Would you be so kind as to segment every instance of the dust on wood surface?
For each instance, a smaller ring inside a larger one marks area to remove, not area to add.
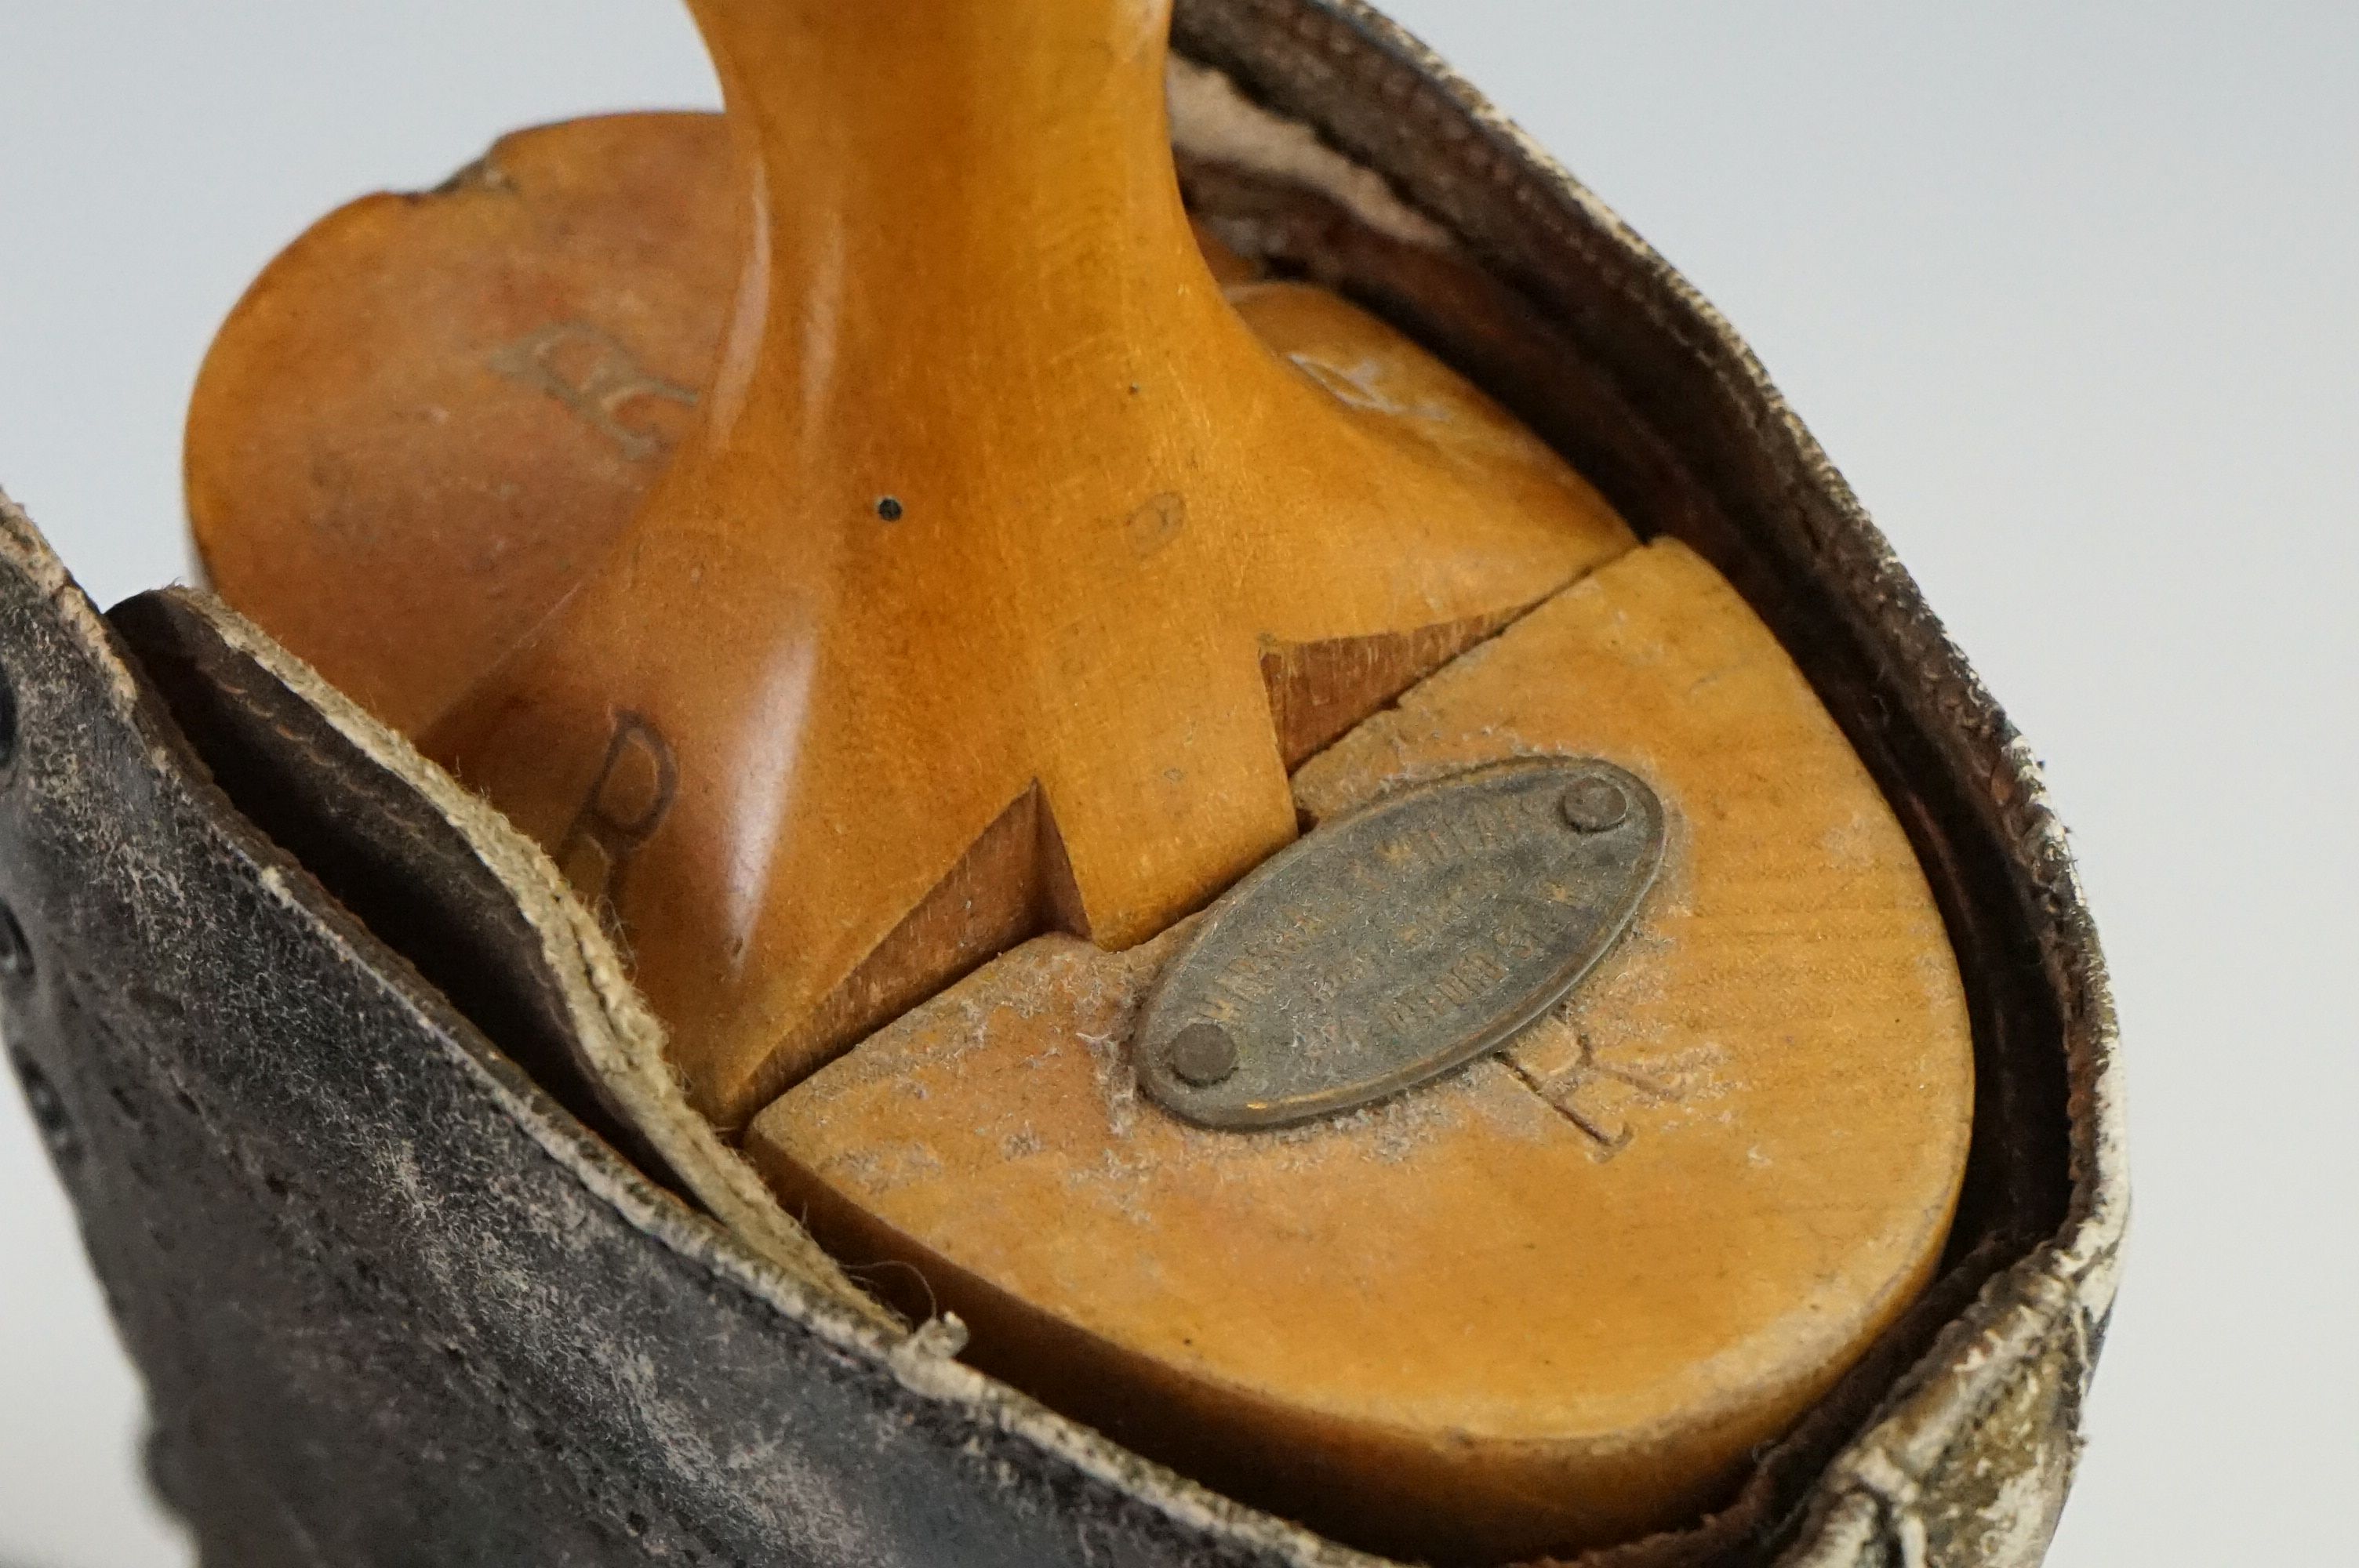
[[[1670,813],[1669,859],[1631,935],[1561,1009],[1494,1059],[1389,1103],[1285,1131],[1236,1134],[1192,1129],[1137,1099],[1126,1051],[1136,1007],[1184,927],[1125,954],[1056,935],[1027,943],[852,1051],[756,1119],[746,1150],[854,1273],[912,1310],[957,1309],[976,1329],[968,1357],[1190,1472],[1360,1543],[1459,1557],[1622,1538],[1692,1514],[1745,1456],[1820,1394],[1911,1296],[1938,1258],[1962,1173],[1972,1111],[1971,1047],[1962,988],[1930,892],[1894,816],[1787,655],[1718,574],[1678,544],[1627,554],[1428,680],[1299,770],[1293,792],[1307,813],[1332,817],[1395,785],[1505,757],[1548,752],[1606,757],[1646,778]]]

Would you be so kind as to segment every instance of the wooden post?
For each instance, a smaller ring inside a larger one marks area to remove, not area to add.
[[[751,174],[755,216],[744,281],[699,424],[603,568],[429,737],[429,748],[561,855],[587,892],[610,902],[701,1105],[726,1125],[992,952],[1049,925],[1128,946],[1204,902],[1296,832],[1264,654],[1344,639],[1358,656],[1274,666],[1322,685],[1311,705],[1360,713],[1630,540],[1591,491],[1527,441],[1469,456],[1410,418],[1348,406],[1261,341],[1224,298],[1190,237],[1170,160],[1162,100],[1167,7],[1131,0],[697,1]],[[618,856],[613,821],[636,825]]]

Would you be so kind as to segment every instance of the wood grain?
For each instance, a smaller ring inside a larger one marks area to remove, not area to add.
[[[1962,1169],[1972,1104],[1971,1045],[1961,987],[1930,892],[1894,816],[1789,660],[1724,581],[1680,545],[1660,542],[1611,564],[1411,691],[1299,772],[1294,797],[1314,817],[1340,814],[1394,784],[1496,758],[1549,752],[1607,757],[1647,778],[1671,813],[1669,859],[1633,934],[1564,1007],[1499,1057],[1387,1105],[1285,1132],[1233,1135],[1191,1129],[1137,1099],[1125,1054],[1134,1008],[1180,931],[1123,954],[1054,935],[1020,946],[818,1073],[754,1120],[746,1150],[837,1256],[909,1310],[956,1309],[976,1330],[967,1357],[1191,1474],[1359,1545],[1461,1563],[1629,1538],[1708,1507],[1746,1455],[1818,1396],[1911,1296],[1938,1259]]]
[[[761,1115],[747,1143],[791,1210],[905,1311],[955,1306],[977,1329],[971,1359],[1223,1489],[1380,1549],[1465,1563],[1630,1536],[1709,1507],[1746,1450],[1816,1396],[1904,1302],[1937,1256],[1962,1163],[1973,1084],[1954,966],[1906,841],[1799,675],[1725,584],[1680,546],[1635,543],[1587,485],[1463,379],[1331,293],[1272,279],[1186,224],[1159,120],[1160,7],[1059,0],[1026,16],[958,0],[913,35],[908,6],[704,5],[753,155],[737,160],[714,116],[628,115],[519,133],[439,192],[357,202],[306,236],[259,280],[208,359],[189,427],[190,511],[217,585],[341,684],[492,788],[628,940],[708,1111],[728,1123],[864,1037]],[[1204,1133],[1137,1101],[1123,1053],[1136,1000],[1184,929],[1151,935],[1297,829],[1410,778],[1531,750],[1595,752],[1641,771],[1673,808],[1672,862],[1635,936],[1562,1011],[1496,1059],[1392,1105],[1274,1136]],[[769,219],[748,231],[741,194],[757,169]],[[735,288],[752,239],[769,260]]]
[[[434,193],[370,196],[327,217],[270,264],[222,328],[198,377],[185,433],[185,489],[196,544],[216,590],[379,717],[414,736],[469,687],[605,554],[687,427],[712,368],[744,246],[737,178],[717,116],[634,114],[512,134]]]
[[[1189,232],[1164,123],[1165,6],[1119,0],[875,5],[707,0],[697,5],[767,219],[699,423],[602,566],[425,737],[426,748],[546,843],[573,830],[621,726],[662,736],[679,787],[607,895],[699,1104],[727,1126],[853,1042],[867,1015],[834,999],[1019,798],[1038,789],[1072,889],[1073,927],[1110,948],[1149,937],[1294,836],[1296,819],[1261,663],[1265,646],[1375,639],[1380,655],[1302,667],[1353,681],[1288,707],[1365,713],[1467,637],[1628,546],[1629,533],[1586,485],[1469,386],[1338,301],[1283,288],[1246,304],[1305,341],[1276,353],[1224,297]],[[881,993],[932,989],[968,957],[908,945]],[[1380,345],[1402,368],[1360,363]]]

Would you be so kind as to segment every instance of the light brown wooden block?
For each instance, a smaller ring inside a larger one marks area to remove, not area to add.
[[[1033,940],[881,1033],[771,1105],[751,1126],[746,1150],[835,1253],[906,1306],[955,1308],[976,1330],[969,1358],[1220,1487],[1375,1548],[1465,1563],[1628,1537],[1707,1507],[1744,1456],[1818,1396],[1910,1297],[1938,1259],[1963,1164],[1972,1101],[1971,1042],[1960,984],[1931,897],[1894,816],[1787,656],[1723,579],[1680,545],[1659,542],[1609,565],[1420,686],[1299,771],[1294,791],[1306,811],[1332,816],[1399,782],[1533,752],[1603,755],[1647,779],[1671,815],[1667,867],[1630,936],[1560,1011],[1499,1056],[1388,1104],[1282,1132],[1216,1133],[1185,1126],[1136,1098],[1125,1051],[1134,1007],[1183,928],[1124,955],[1060,936]]]
[[[511,133],[435,190],[365,196],[322,219],[265,268],[215,337],[192,395],[185,443],[186,499],[199,551],[214,588],[381,719],[419,734],[592,568],[661,472],[711,375],[742,260],[744,200],[722,115],[645,112],[580,119]],[[1200,230],[1205,262],[1224,285],[1253,282],[1255,267]],[[1348,345],[1364,353],[1364,333],[1338,300]],[[1297,331],[1288,350],[1319,350]]]
[[[1348,319],[1373,351],[1415,367],[1355,376],[1352,357],[1277,354],[1223,292],[1189,228],[1166,124],[1168,5],[1126,0],[694,1],[746,157],[759,227],[711,389],[659,483],[592,572],[422,736],[422,747],[571,865],[566,847],[587,831],[629,844],[631,866],[586,892],[612,906],[696,1104],[728,1128],[884,1021],[858,1000],[930,993],[973,962],[971,944],[913,941],[948,879],[977,875],[976,847],[1018,800],[1038,792],[1040,860],[988,898],[1018,906],[1051,880],[1062,925],[1109,948],[1139,943],[1206,902],[1297,833],[1264,654],[1298,644],[1351,644],[1362,655],[1277,661],[1276,676],[1321,687],[1277,704],[1322,725],[1365,715],[1454,650],[1634,542],[1599,494],[1464,381],[1340,301],[1277,290],[1258,305],[1311,341]],[[626,832],[600,802],[625,730],[659,743],[678,787]]]
[[[318,222],[258,276],[216,338],[191,396],[184,477],[195,540],[216,589],[380,718],[415,736],[560,600],[605,551],[690,424],[716,351],[744,246],[741,186],[718,115],[647,114],[592,118],[512,134],[435,192],[371,195]]]

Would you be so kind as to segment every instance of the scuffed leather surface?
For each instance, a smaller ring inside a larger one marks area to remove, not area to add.
[[[1272,1561],[1271,1550],[1186,1523],[1004,1429],[988,1408],[916,1392],[909,1350],[792,1306],[706,1222],[622,1165],[225,805],[20,518],[10,512],[0,569],[0,654],[16,706],[16,751],[0,802],[0,889],[30,956],[0,983],[6,1038],[127,1344],[150,1383],[155,1476],[214,1563],[457,1563],[1170,1564]]]
[[[25,937],[30,968],[0,964],[0,1017],[115,1312],[152,1388],[157,1476],[216,1563],[770,1562],[941,1565],[1363,1561],[1135,1462],[913,1341],[831,1311],[616,1158],[227,803],[30,530],[10,514],[0,570],[0,658],[17,702],[17,754],[0,773],[0,892]],[[2037,1562],[2061,1504],[2114,1277],[2125,1207],[2111,1010],[2093,931],[2029,756],[1845,488],[1735,338],[1670,269],[1411,41],[1348,0],[1181,0],[1180,45],[1386,178],[1452,237],[1451,267],[1353,243],[1343,226],[1266,223],[1262,252],[1354,293],[1453,359],[1576,459],[1642,529],[1687,538],[1731,576],[1791,649],[1903,815],[1939,892],[1973,996],[1983,1104],[1953,1254],[1928,1300],[1722,1512],[1690,1530],[1594,1556],[1604,1563],[2010,1564]]]
[[[511,892],[432,802],[352,745],[313,705],[226,641],[214,619],[222,608],[206,595],[176,588],[141,594],[114,608],[106,618],[209,775],[246,820],[310,872],[337,903],[375,935],[400,932],[400,951],[424,980],[538,1086],[638,1169],[677,1192],[689,1192],[576,1053],[560,985],[542,962],[538,936]]]

